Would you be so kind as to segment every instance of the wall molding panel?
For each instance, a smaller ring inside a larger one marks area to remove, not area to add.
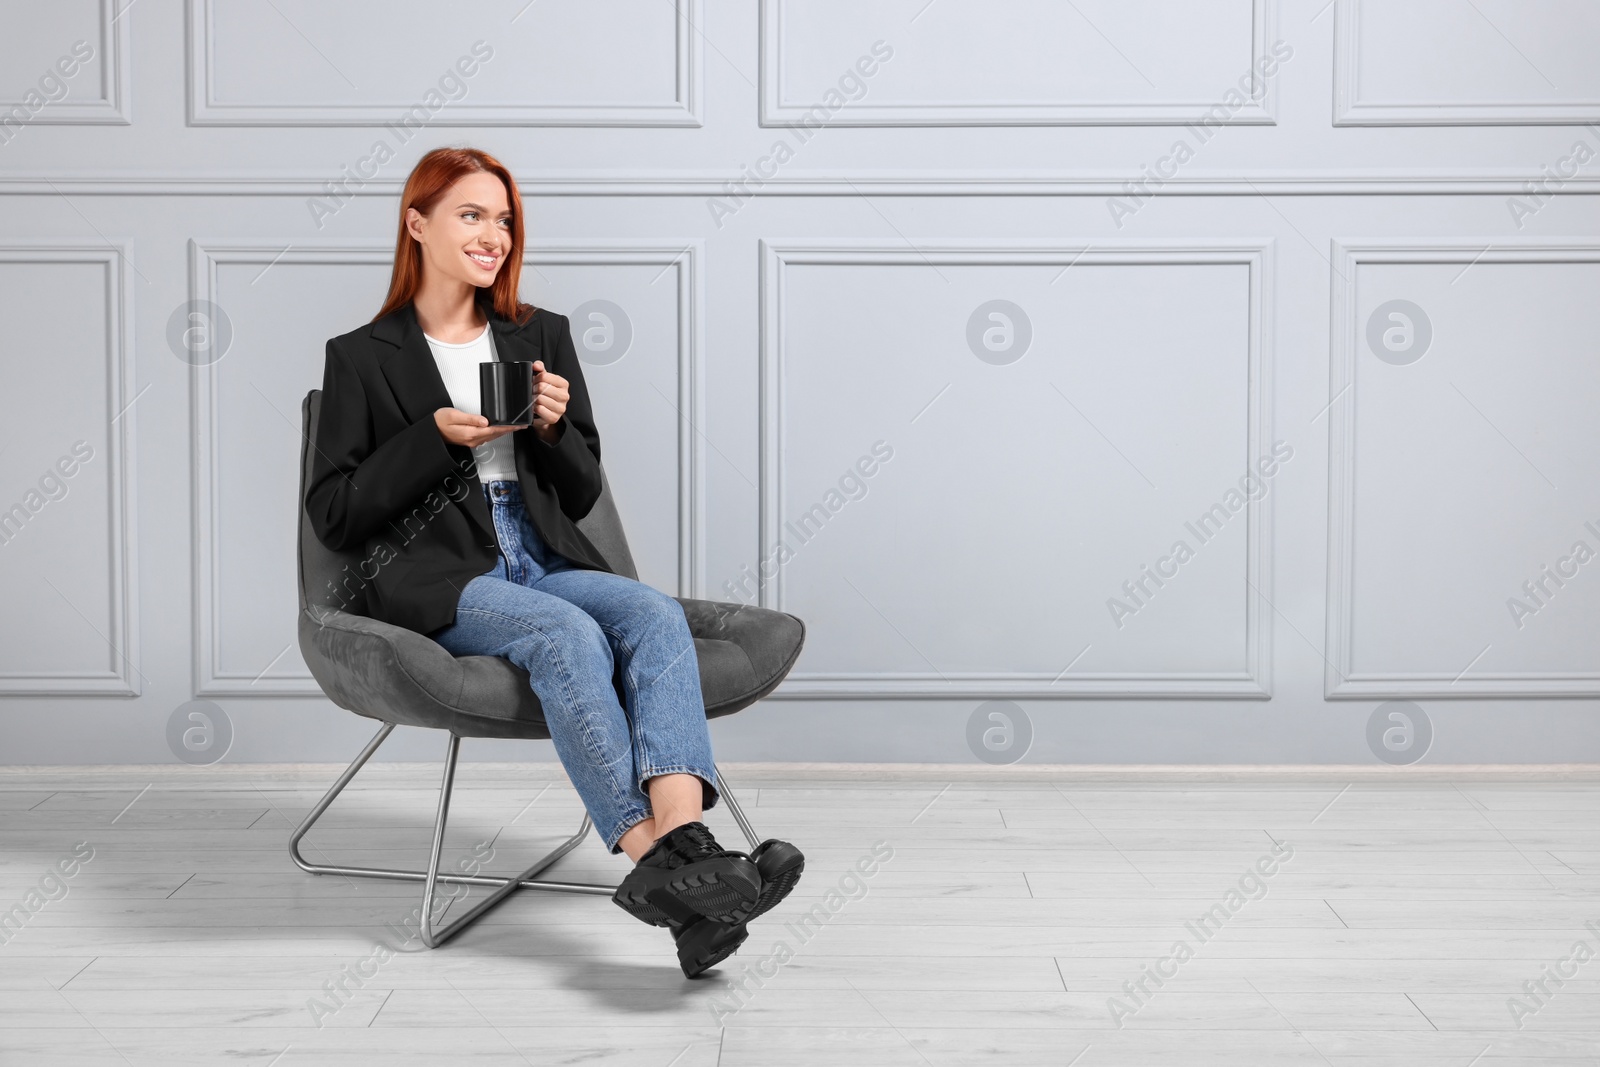
[[[198,696],[225,697],[324,695],[309,672],[268,675],[264,672],[290,651],[297,639],[290,617],[283,650],[259,675],[223,671],[220,595],[220,464],[216,449],[219,408],[216,364],[191,366],[191,430],[194,462],[191,471],[193,568],[193,687]],[[392,247],[358,244],[278,247],[267,241],[189,241],[189,302],[224,305],[218,285],[218,268],[228,264],[267,267],[388,265],[393,257]],[[300,437],[299,408],[278,412]]]
[[[974,102],[875,104],[868,98],[847,104],[827,119],[827,126],[885,127],[916,126],[1184,125],[1198,120],[1204,112],[1220,103],[1231,82],[1219,82],[1213,94],[1186,99],[1146,100],[997,100]],[[801,125],[815,101],[802,103],[783,99],[783,48],[787,13],[785,0],[760,0],[760,125],[769,127]],[[1246,74],[1272,47],[1273,0],[1234,0],[1250,6],[1252,21],[1249,62],[1252,66],[1229,77]],[[1223,125],[1274,125],[1274,83],[1269,79],[1259,100],[1250,101],[1219,122]]]
[[[45,242],[7,241],[0,245],[0,264],[91,264],[104,268],[105,280],[101,293],[107,326],[105,365],[107,439],[108,555],[102,562],[108,579],[108,618],[92,621],[69,601],[70,612],[92,631],[85,644],[97,654],[108,653],[113,667],[104,671],[74,671],[62,673],[8,672],[0,675],[0,696],[38,696],[135,697],[141,695],[144,676],[140,669],[139,586],[135,478],[136,413],[135,376],[131,341],[133,288],[129,272],[131,242],[89,243],[68,240]]]
[[[469,94],[461,103],[451,103],[439,121],[428,122],[428,126],[698,127],[702,125],[704,64],[701,32],[704,0],[675,0],[677,15],[674,37],[674,94],[672,100],[579,104],[497,103],[474,101]],[[187,59],[189,70],[189,124],[196,126],[287,126],[302,127],[381,126],[396,121],[400,114],[418,102],[402,99],[384,103],[308,104],[260,102],[254,103],[222,103],[216,97],[213,72],[217,69],[214,0],[188,0]]]
[[[1335,0],[1334,91],[1334,126],[1583,125],[1600,122],[1600,99],[1517,102],[1491,99],[1463,102],[1367,99],[1360,93],[1362,4],[1372,0]],[[1471,11],[1470,18],[1489,19],[1476,4],[1470,4],[1462,10]],[[1512,50],[1516,47],[1497,25],[1493,29],[1505,39]]]
[[[1356,412],[1361,399],[1355,376],[1362,330],[1357,320],[1356,288],[1363,264],[1425,264],[1457,269],[1502,263],[1600,264],[1600,241],[1547,239],[1512,243],[1498,239],[1411,241],[1396,239],[1334,239],[1333,305],[1329,392],[1330,414],[1325,695],[1330,700],[1475,699],[1600,697],[1600,672],[1491,672],[1479,670],[1355,674],[1353,658],[1353,625],[1356,456]],[[1348,391],[1346,402],[1334,402]]]
[[[1272,242],[1097,242],[1089,246],[1033,242],[943,242],[923,244],[913,249],[875,241],[761,241],[761,396],[759,549],[777,542],[786,522],[783,505],[787,445],[784,432],[785,318],[786,271],[793,265],[903,266],[952,265],[1015,266],[1244,264],[1249,270],[1247,399],[1246,466],[1270,444],[1273,355],[1270,330]],[[1271,627],[1262,623],[1270,608],[1272,507],[1275,493],[1247,503],[1246,564],[1239,591],[1245,601],[1244,672],[1056,673],[877,673],[849,674],[794,671],[772,696],[797,699],[954,698],[1109,698],[1268,699],[1271,695]],[[759,605],[786,611],[784,573],[780,566],[772,579],[759,582]]]
[[[102,76],[99,95],[76,100],[81,85],[78,76],[68,82],[71,91],[63,101],[49,104],[28,120],[26,125],[131,125],[130,20],[123,17],[127,8],[117,0],[98,0],[98,24],[94,39],[96,55],[102,62]],[[51,70],[59,55],[68,54],[73,42],[63,41],[59,52],[38,56],[37,74],[41,75]],[[2,100],[0,104],[0,114],[21,106],[20,100]]]

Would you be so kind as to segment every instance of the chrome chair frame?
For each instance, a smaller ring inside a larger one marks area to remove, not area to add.
[[[377,733],[305,818],[289,840],[289,853],[294,863],[307,873],[424,882],[419,934],[424,946],[432,949],[453,938],[519,889],[609,896],[617,889],[615,885],[542,879],[536,877],[578,847],[593,825],[586,813],[576,833],[520,873],[511,877],[440,873],[440,865],[461,737],[452,733],[449,737],[428,868],[420,870],[316,864],[304,859],[298,844],[396,727],[394,723],[384,722]],[[434,921],[434,898],[439,884],[457,884],[492,888],[494,892],[453,921],[436,929]],[[718,793],[753,850],[760,841],[718,767],[713,765]]]

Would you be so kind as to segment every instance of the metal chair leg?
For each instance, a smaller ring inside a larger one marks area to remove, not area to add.
[[[586,814],[575,834],[518,875],[511,877],[441,873],[439,867],[459,748],[460,737],[450,735],[429,864],[427,871],[386,868],[314,864],[303,858],[298,844],[395,727],[387,722],[307,816],[290,839],[289,852],[296,865],[309,873],[423,882],[425,886],[420,930],[423,943],[431,948],[450,939],[518,889],[564,892],[610,896],[617,888],[613,885],[537,879],[535,876],[578,847],[593,825]],[[435,930],[433,923],[433,898],[440,883],[489,887],[496,891],[447,926]]]
[[[450,733],[439,797],[435,829],[432,842],[427,880],[425,885],[419,930],[421,938],[427,947],[433,948],[440,939],[436,939],[432,925],[434,896],[436,888],[443,843],[459,750],[460,737]],[[506,890],[504,886],[492,899],[497,900],[504,896]]]
[[[296,865],[310,873],[334,873],[331,869],[321,868],[306,861],[299,851],[299,842],[371,756],[393,731],[395,724],[385,722],[378,732],[308,815],[292,836],[289,843],[289,852]]]
[[[728,785],[719,767],[713,764],[719,795],[725,800],[734,819],[752,849],[758,846],[761,842]]]

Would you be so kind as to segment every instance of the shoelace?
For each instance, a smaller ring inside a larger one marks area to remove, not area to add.
[[[686,824],[679,828],[679,851],[694,858],[708,858],[734,856],[749,858],[746,854],[726,849],[716,842],[709,829],[702,824]]]

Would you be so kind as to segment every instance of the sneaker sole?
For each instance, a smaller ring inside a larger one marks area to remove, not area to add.
[[[800,879],[804,869],[804,856],[797,848],[786,842],[780,842],[765,851],[757,862],[757,866],[762,876],[762,891],[747,920],[756,918],[768,911],[788,896]]]
[[[706,860],[673,870],[642,872],[637,868],[624,879],[612,897],[614,901],[636,918],[652,925],[667,926],[682,918],[669,914],[651,898],[663,889],[678,903],[699,917],[706,917],[732,926],[745,921],[759,901],[762,889],[758,873],[753,880],[731,860]]]

